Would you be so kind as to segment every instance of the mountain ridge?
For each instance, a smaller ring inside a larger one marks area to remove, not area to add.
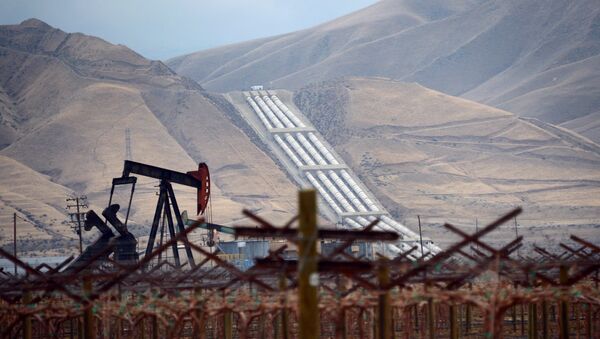
[[[344,17],[301,31],[194,53],[165,61],[178,73],[189,76],[210,90],[221,91],[237,90],[257,84],[275,88],[298,89],[310,83],[341,78],[346,76],[383,77],[418,83],[454,96],[459,96],[513,112],[521,116],[536,117],[543,121],[568,127],[595,141],[600,140],[600,125],[589,126],[580,122],[590,120],[597,112],[600,94],[600,43],[600,8],[594,0],[567,2],[559,0],[541,1],[496,0],[467,2],[427,3],[427,8],[418,9],[413,1],[389,1],[385,0]],[[228,68],[217,73],[210,62],[217,60],[224,55]],[[377,18],[383,15],[390,15],[389,22],[379,22]],[[426,15],[453,5],[453,10],[441,10],[439,15]],[[344,26],[348,21],[354,25]]]
[[[42,175],[60,195],[86,194],[94,209],[101,212],[107,200],[112,178],[120,176],[125,158],[126,134],[129,133],[133,160],[184,172],[196,169],[198,162],[207,162],[211,170],[212,187],[211,214],[219,224],[245,220],[240,211],[245,207],[260,212],[276,221],[291,219],[295,186],[265,152],[255,145],[227,114],[209,100],[207,92],[192,81],[176,74],[161,62],[147,60],[124,46],[113,45],[101,39],[77,33],[66,33],[36,20],[28,20],[19,25],[0,26],[0,98],[6,98],[0,108],[0,117],[6,129],[14,125],[12,138],[8,138],[0,152],[0,167],[15,168],[14,161],[32,170],[22,171],[24,180]],[[130,218],[131,229],[143,245],[156,205],[156,182],[139,177]],[[31,234],[32,240],[51,242],[42,246],[47,253],[56,253],[68,241],[74,241],[67,224],[53,221],[58,218],[56,208],[41,201],[42,205],[30,216],[47,223],[46,230]],[[12,199],[11,187],[5,186],[0,189],[0,204],[25,212],[31,204],[25,199]],[[180,208],[191,210],[196,197],[194,188],[176,187]],[[11,182],[12,173],[7,171],[0,173],[0,182]],[[9,214],[2,213],[0,220],[2,227],[8,227]],[[127,207],[121,191],[113,201]],[[32,186],[24,186],[22,194],[33,197]],[[26,233],[19,233],[19,241],[25,241]],[[63,252],[73,252],[77,246],[71,246]],[[43,214],[52,216],[51,220],[38,217]],[[242,151],[246,158],[233,155]],[[9,240],[4,237],[0,243],[4,244]],[[66,220],[66,211],[61,210],[62,215]]]

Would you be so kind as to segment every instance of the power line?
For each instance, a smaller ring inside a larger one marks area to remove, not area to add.
[[[85,216],[86,212],[82,211],[83,208],[88,209],[87,196],[75,196],[77,197],[68,198],[66,199],[67,203],[66,207],[69,211],[72,207],[76,209],[76,212],[72,212],[68,213],[73,224],[71,228],[75,231],[79,238],[79,249],[80,255],[82,252],[82,229],[81,225],[82,221],[85,221]],[[75,204],[69,204],[69,202],[75,202]]]
[[[17,257],[17,218],[32,225],[36,227],[38,227],[38,225],[25,218],[20,216],[15,212],[13,214],[13,254],[16,259]],[[15,277],[17,274],[17,265],[15,261],[14,266],[14,271]]]

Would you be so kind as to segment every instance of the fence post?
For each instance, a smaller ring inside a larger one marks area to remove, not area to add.
[[[300,231],[298,273],[299,277],[298,281],[299,291],[298,299],[299,307],[299,339],[315,339],[319,337],[320,333],[318,302],[318,286],[319,282],[317,269],[318,261],[318,257],[316,247],[318,234],[317,227],[317,215],[316,190],[303,190],[299,192],[299,233]]]

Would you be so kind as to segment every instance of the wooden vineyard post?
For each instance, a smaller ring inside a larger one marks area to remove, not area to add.
[[[347,337],[347,318],[346,313],[347,313],[346,309],[341,309],[340,311],[338,323],[336,325],[336,338],[339,339],[346,339]],[[337,281],[338,289],[342,293],[346,291],[345,285],[345,281],[343,276],[339,276]]]
[[[521,334],[523,337],[525,330],[525,324],[524,307],[525,307],[523,303],[521,304],[520,305],[520,309],[521,329]]]
[[[566,301],[560,301],[560,309],[559,332],[559,339],[569,339],[569,325],[568,304]],[[561,286],[565,286],[568,280],[568,267],[564,266],[560,266],[560,282]]]
[[[288,325],[287,302],[287,298],[285,294],[287,287],[287,282],[285,274],[281,274],[279,278],[279,289],[283,295],[282,300],[283,307],[279,316],[278,317],[278,322],[281,329],[281,339],[288,339]],[[275,338],[279,338],[279,329],[276,325],[275,332]]]
[[[535,339],[537,336],[537,304],[533,302],[529,304],[528,311],[528,338]]]
[[[138,338],[143,339],[147,338],[145,336],[146,332],[145,323],[146,317],[142,317],[140,321],[139,322],[139,331]]]
[[[427,315],[428,327],[429,339],[435,339],[435,316],[433,299],[429,298],[427,306]]]
[[[318,259],[316,247],[318,234],[317,233],[317,215],[316,190],[303,190],[299,192],[299,243],[298,280],[299,292],[298,297],[299,315],[298,319],[300,339],[315,339],[319,337],[320,333],[318,302],[318,284],[317,261]]]
[[[31,317],[29,316],[25,316],[23,322],[23,337],[26,339],[31,339],[32,337],[32,324]],[[27,305],[31,302],[31,292],[28,291],[24,293],[23,298],[23,302],[26,306]]]
[[[457,306],[455,305],[449,305],[450,334],[450,338],[453,339],[458,339],[459,335],[457,317]]]
[[[548,312],[548,306],[546,300],[543,300],[541,305],[542,309],[542,338],[544,339],[548,339]]]
[[[586,323],[586,334],[588,339],[592,339],[592,314],[591,310],[592,308],[592,304],[590,303],[584,304],[586,307],[586,317],[585,315]]]
[[[122,329],[123,326],[122,325],[121,319],[118,317],[117,316],[115,327],[116,327],[115,334],[115,339],[121,339]],[[119,282],[117,292],[118,290],[118,300],[120,304],[123,300],[122,295],[122,290],[121,285]]]
[[[414,305],[414,323],[415,331],[419,332],[419,313],[418,306],[416,305]]]
[[[472,319],[471,310],[471,305],[467,303],[466,305],[465,318],[465,334],[469,334],[471,329],[471,317]]]
[[[389,269],[384,260],[379,260],[378,277],[380,288],[382,293],[379,297],[377,318],[376,335],[377,339],[390,339],[392,336],[392,330],[390,298],[390,293],[386,286],[390,283]],[[383,289],[387,290],[383,294]]]
[[[159,338],[158,333],[158,320],[156,315],[152,315],[151,317],[152,319],[152,337],[153,339],[157,339]]]
[[[223,315],[223,329],[224,339],[232,339],[233,337],[233,313],[230,311],[226,311]]]
[[[199,304],[199,301],[202,297],[202,290],[199,286],[194,289],[194,292],[197,304],[196,308],[195,315],[198,320],[195,322],[194,326],[194,330],[195,334],[193,338],[200,339],[204,338],[204,320],[202,312],[202,309],[203,305]]]
[[[517,306],[516,304],[511,307],[512,314],[512,324],[513,334],[516,334],[517,330]]]
[[[581,334],[580,314],[579,311],[580,305],[579,303],[575,303],[573,304],[574,312],[574,318],[576,323],[575,325],[577,330],[576,331],[577,338],[580,338]]]
[[[93,307],[90,303],[86,308],[84,312],[84,339],[95,339],[95,328],[93,311]],[[84,293],[88,298],[92,292],[92,280],[89,278],[85,278],[83,284]]]

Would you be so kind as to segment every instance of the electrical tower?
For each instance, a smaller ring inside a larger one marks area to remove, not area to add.
[[[70,210],[75,207],[76,212],[69,212],[70,221],[73,225],[71,228],[75,231],[79,238],[79,250],[81,255],[82,251],[82,224],[85,220],[86,211],[82,210],[88,208],[87,197],[85,196],[76,196],[78,197],[66,198],[67,204],[66,209]],[[69,204],[69,202],[76,202],[73,204]]]
[[[130,130],[131,129],[127,128],[125,130],[125,160],[134,160],[132,159],[131,142],[131,135]]]

